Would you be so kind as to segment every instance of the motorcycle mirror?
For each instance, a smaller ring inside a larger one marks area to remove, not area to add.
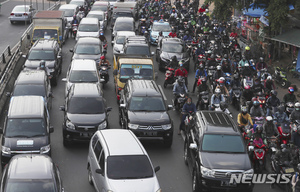
[[[254,146],[249,146],[248,149],[248,151],[254,151]]]
[[[173,108],[173,106],[172,105],[168,105],[168,110],[172,110]]]
[[[190,149],[197,150],[197,144],[195,143],[191,143],[189,147]]]

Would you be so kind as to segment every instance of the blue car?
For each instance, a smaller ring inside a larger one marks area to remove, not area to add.
[[[152,23],[154,24],[150,27],[150,32],[149,37],[150,43],[154,45],[157,45],[159,32],[162,31],[164,37],[168,37],[168,36],[171,31],[171,27],[169,23],[167,22],[165,22],[161,20],[160,21],[156,21]]]

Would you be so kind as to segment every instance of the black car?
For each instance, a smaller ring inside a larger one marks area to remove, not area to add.
[[[118,31],[131,31],[135,32],[136,30],[135,26],[135,22],[133,18],[131,17],[118,17],[116,20],[113,28],[111,28],[112,33],[111,37],[111,41],[113,41],[115,36],[116,36]]]
[[[159,69],[162,70],[168,65],[171,60],[172,56],[176,56],[178,61],[183,61],[183,64],[186,69],[189,70],[190,60],[189,54],[188,54],[186,49],[182,40],[178,38],[163,38],[158,44],[156,52],[156,61],[157,59],[159,65]]]
[[[137,137],[141,139],[154,139],[163,140],[165,146],[169,147],[172,145],[173,137],[173,123],[168,113],[168,109],[172,109],[172,106],[166,106],[165,102],[166,100],[162,90],[156,85],[155,81],[151,80],[128,80],[124,88],[121,92],[120,106],[119,111],[120,123],[122,126],[122,128],[129,129],[134,132]]]
[[[71,86],[69,90],[65,101],[65,105],[60,107],[60,110],[64,111],[63,134],[63,142],[64,146],[69,146],[71,141],[86,141],[88,142],[93,135],[97,130],[105,129],[109,127],[108,122],[108,113],[111,109],[110,107],[106,107],[106,102],[102,95],[102,90],[100,89],[100,85],[91,83],[76,83]]]
[[[194,121],[188,130],[187,128],[186,138],[184,144],[184,162],[187,164],[192,175],[193,187],[194,192],[198,191],[199,192],[205,190],[218,190],[235,189],[239,191],[252,192],[253,188],[253,184],[231,183],[229,182],[232,174],[236,174],[237,178],[239,173],[246,177],[247,181],[251,180],[254,172],[248,155],[247,150],[237,126],[231,117],[223,112],[207,111],[200,111],[195,114]]]
[[[55,85],[57,84],[58,77],[62,70],[62,51],[57,41],[53,40],[49,40],[41,39],[35,42],[35,43],[30,50],[26,61],[24,65],[25,69],[37,69],[40,65],[40,63],[43,59],[45,62],[45,64],[50,74],[49,78],[50,78],[52,84]],[[24,58],[27,55],[23,55]]]
[[[43,155],[39,154],[23,154],[14,156],[9,163],[4,169],[1,181],[1,192],[9,192],[13,191],[32,192],[42,191],[47,192],[64,192],[64,190],[58,167],[53,163],[52,159],[48,156]]]
[[[127,55],[140,55],[150,57],[154,55],[154,52],[150,52],[150,48],[148,43],[144,41],[130,41],[125,43],[123,49],[123,53]]]
[[[111,24],[111,28],[113,28],[116,20],[118,17],[129,17],[133,18],[134,17],[131,11],[127,11],[123,10],[125,11],[118,11],[113,13],[112,16]]]

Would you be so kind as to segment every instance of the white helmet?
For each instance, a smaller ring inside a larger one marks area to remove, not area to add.
[[[245,67],[249,67],[249,63],[245,63],[244,67],[245,65]]]
[[[216,88],[215,91],[216,94],[220,94],[221,92],[222,91],[218,88]]]
[[[207,9],[205,9],[205,12],[209,12],[209,10]]]
[[[220,81],[225,81],[225,78],[224,77],[220,77],[219,80]]]
[[[267,78],[267,80],[272,80],[272,76],[269,75]]]
[[[221,70],[221,66],[219,64],[217,67],[217,70]]]
[[[273,120],[272,116],[267,116],[266,119],[268,121],[272,121]]]

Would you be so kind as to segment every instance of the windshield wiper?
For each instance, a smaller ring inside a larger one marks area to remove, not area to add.
[[[29,136],[27,135],[14,135],[9,137],[22,137],[29,138]]]
[[[30,136],[32,137],[36,137],[45,136],[45,134],[37,134],[35,135]]]

